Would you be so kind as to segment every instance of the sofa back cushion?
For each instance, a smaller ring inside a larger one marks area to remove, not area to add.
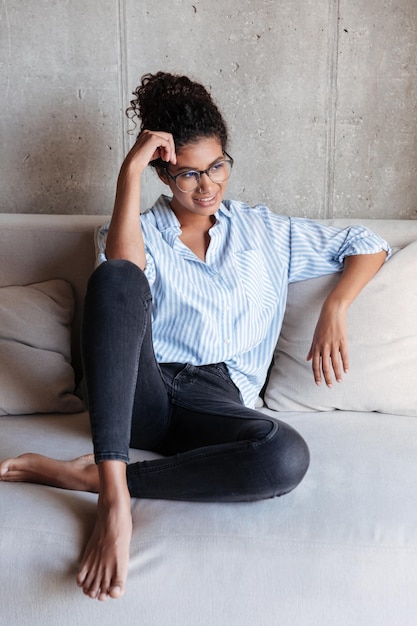
[[[335,409],[361,411],[370,411],[417,416],[417,386],[415,380],[417,369],[417,241],[401,247],[413,238],[417,239],[417,222],[396,222],[392,231],[386,230],[386,222],[365,222],[394,246],[394,255],[364,289],[350,307],[347,318],[348,324],[350,368],[341,383],[335,383],[330,389],[324,384],[319,387],[315,385],[310,362],[306,360],[322,303],[338,280],[338,275],[331,275],[290,285],[286,310],[281,334],[277,345],[264,399],[269,408],[279,411],[322,411]]]
[[[82,305],[88,279],[94,267],[95,255],[94,234],[97,227],[108,220],[108,216],[65,215],[0,214],[0,286],[25,285],[60,278],[69,282],[74,290],[75,308],[71,337],[72,361],[78,382],[81,376],[80,343],[80,327],[82,312]]]
[[[70,342],[74,303],[72,286],[60,278],[24,286],[12,286],[0,287],[0,415],[17,415],[39,413],[74,413],[84,410],[83,402],[74,394],[74,371],[71,365],[71,351]]]

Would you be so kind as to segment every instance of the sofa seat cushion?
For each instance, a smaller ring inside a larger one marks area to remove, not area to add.
[[[307,440],[311,453],[311,466],[302,484],[293,492],[283,497],[255,503],[229,504],[208,504],[132,499],[134,526],[127,594],[123,600],[101,605],[84,598],[74,583],[78,562],[94,520],[96,496],[35,485],[0,483],[0,558],[3,573],[0,599],[4,623],[54,624],[95,623],[99,611],[102,626],[111,626],[123,611],[126,621],[139,619],[148,626],[194,624],[239,626],[253,624],[354,625],[406,626],[417,610],[417,477],[414,466],[417,455],[417,420],[409,417],[346,412],[284,414],[279,417],[293,425]],[[29,450],[65,458],[92,451],[87,414],[0,418],[0,458]],[[141,451],[132,451],[132,461],[155,456]],[[31,618],[25,623],[21,617],[29,609]]]
[[[71,325],[74,309],[74,299],[71,285],[61,278],[23,286],[0,286],[0,415],[62,412],[71,413],[83,410],[83,405],[80,399],[74,395],[74,373],[71,363]]]

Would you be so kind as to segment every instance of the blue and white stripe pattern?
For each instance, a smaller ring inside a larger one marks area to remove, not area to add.
[[[209,233],[211,238],[205,263],[178,239],[181,233],[180,224],[169,206],[170,198],[161,196],[151,210],[141,216],[147,256],[146,274],[153,294],[153,333],[155,353],[159,362],[179,362],[197,365],[224,362],[246,405],[252,407],[264,382],[281,327],[286,303],[288,283],[341,271],[345,256],[389,251],[388,243],[362,226],[340,229],[321,225],[311,220],[278,216],[262,205],[252,207],[236,201],[224,201],[216,214],[216,221]],[[99,263],[105,260],[105,243],[108,225],[104,225],[98,232]]]

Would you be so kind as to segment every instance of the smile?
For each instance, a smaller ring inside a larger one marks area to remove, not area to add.
[[[217,195],[218,194],[214,194],[208,197],[194,198],[194,201],[203,204],[210,204],[216,201]]]

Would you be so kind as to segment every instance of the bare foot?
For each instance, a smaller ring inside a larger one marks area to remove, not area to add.
[[[99,495],[96,523],[91,537],[87,545],[77,579],[77,583],[90,598],[96,598],[102,601],[110,598],[118,598],[124,595],[129,561],[129,550],[132,531],[132,522],[130,504],[130,495],[126,486],[109,505],[103,496]]]
[[[98,472],[93,455],[85,455],[69,461],[56,460],[39,454],[27,453],[11,459],[7,459],[0,463],[0,480],[7,482],[27,482],[43,484],[73,490],[98,492],[99,482]]]
[[[93,455],[87,455],[68,461],[60,461],[38,454],[28,453],[17,457],[5,460],[0,463],[0,481],[9,482],[27,482],[43,484],[73,490],[100,492],[95,527],[85,550],[80,569],[77,578],[77,583],[89,597],[105,601],[108,597],[119,598],[124,594],[129,562],[129,550],[132,531],[132,521],[130,505],[130,496],[126,481],[126,467],[124,463],[111,461],[100,464],[100,471],[95,463]]]

